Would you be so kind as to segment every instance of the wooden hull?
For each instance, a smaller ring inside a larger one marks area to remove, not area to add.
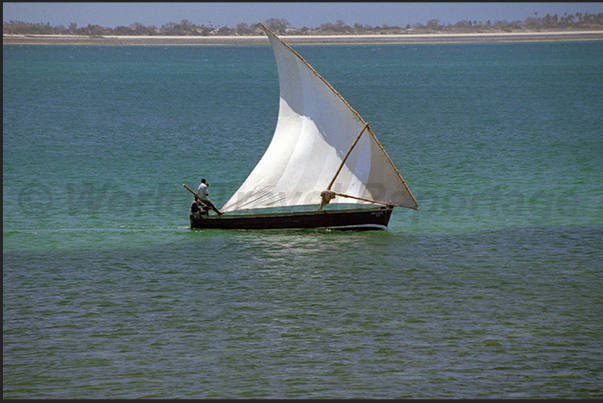
[[[357,209],[332,211],[308,211],[292,213],[250,214],[243,215],[235,214],[214,215],[204,216],[200,218],[190,215],[191,228],[200,229],[240,229],[249,230],[272,229],[302,229],[323,228],[343,230],[382,230],[387,228],[393,207],[382,207],[374,209]]]

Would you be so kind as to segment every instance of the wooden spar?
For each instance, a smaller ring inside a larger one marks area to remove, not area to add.
[[[183,188],[184,187],[192,193],[195,197],[195,198],[200,200],[200,199],[197,193],[195,192],[185,184],[183,184]]]
[[[350,154],[358,142],[360,138],[364,132],[368,127],[368,123],[365,123],[362,129],[350,148],[345,156],[342,161],[338,169],[329,185],[328,184],[327,190],[330,190],[345,163]]]
[[[354,196],[333,192],[336,195],[342,197],[351,198],[359,200],[373,203],[378,204],[389,206],[395,206],[394,204],[367,199],[362,198]]]
[[[358,142],[363,133],[368,129],[369,132],[391,165],[404,186],[415,203],[416,205],[416,200],[408,188],[404,180],[395,166],[393,162],[383,147],[377,139],[376,136],[370,127],[368,123],[365,123],[363,127],[345,156],[342,161],[336,173],[327,188],[327,191],[329,191],[334,195],[368,202],[378,204],[389,206],[394,206],[395,204],[367,199],[330,191],[331,188],[344,165],[347,159]],[[320,211],[324,205],[329,202],[326,198],[319,207]],[[413,208],[417,210],[417,207]]]

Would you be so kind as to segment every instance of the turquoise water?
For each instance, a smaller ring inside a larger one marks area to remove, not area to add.
[[[196,188],[202,176],[209,180],[212,201],[221,207],[254,167],[270,141],[278,110],[278,80],[270,47],[157,47],[3,46],[3,398],[171,398],[320,397],[409,398],[601,397],[603,393],[603,180],[603,42],[519,44],[348,46],[299,46],[295,49],[368,121],[418,200],[420,211],[395,209],[387,231],[348,233],[317,231],[190,231],[187,220],[191,197],[181,184]]]

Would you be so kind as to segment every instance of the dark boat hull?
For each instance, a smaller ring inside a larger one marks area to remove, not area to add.
[[[190,216],[191,228],[200,229],[240,229],[249,230],[272,229],[302,229],[323,228],[343,230],[382,230],[387,228],[393,207],[384,207],[375,209],[359,209],[332,211],[310,211],[290,213],[254,214],[242,215],[236,214],[212,215],[200,217]]]

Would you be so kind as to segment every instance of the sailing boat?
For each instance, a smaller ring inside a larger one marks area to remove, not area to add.
[[[222,208],[223,215],[190,216],[191,228],[222,229],[259,229],[320,228],[361,230],[386,229],[394,206],[417,209],[418,205],[404,180],[369,126],[335,89],[311,67],[301,56],[266,27],[262,25],[274,52],[278,71],[280,94],[279,114],[273,138],[263,156],[244,182]]]

